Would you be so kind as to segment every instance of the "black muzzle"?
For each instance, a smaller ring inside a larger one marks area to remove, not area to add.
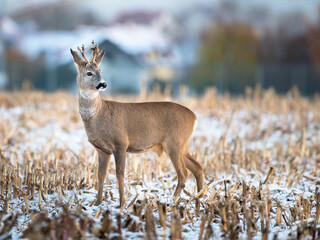
[[[96,88],[97,90],[98,88],[98,90],[102,88],[103,89],[107,88],[107,86],[106,82],[102,82],[101,84],[100,82]]]

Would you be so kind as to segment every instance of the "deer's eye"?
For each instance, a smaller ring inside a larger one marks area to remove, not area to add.
[[[87,72],[87,76],[92,76],[92,73],[91,72]]]

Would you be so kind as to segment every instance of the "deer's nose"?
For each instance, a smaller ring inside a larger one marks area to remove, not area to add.
[[[96,88],[96,89],[100,90],[98,89],[106,89],[107,87],[107,86],[106,82],[102,81],[104,82],[100,82]]]

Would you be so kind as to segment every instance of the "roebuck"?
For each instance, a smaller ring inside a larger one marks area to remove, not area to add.
[[[120,203],[121,207],[124,202],[124,180],[126,153],[139,153],[149,151],[155,151],[160,157],[164,150],[169,156],[175,168],[178,178],[178,183],[175,191],[174,196],[179,195],[184,187],[187,176],[187,168],[191,171],[195,177],[197,182],[197,190],[200,191],[203,186],[203,166],[198,162],[188,153],[187,149],[188,141],[197,123],[197,119],[194,113],[187,108],[178,104],[171,102],[158,102],[126,103],[104,100],[100,98],[99,91],[107,89],[107,85],[102,77],[102,73],[99,66],[106,51],[100,51],[98,47],[93,42],[91,57],[89,60],[86,58],[84,46],[78,49],[82,56],[81,58],[77,52],[70,49],[75,64],[77,68],[77,82],[79,90],[79,111],[83,121],[89,142],[94,146],[98,153],[99,159],[99,165],[98,176],[99,186],[96,204],[101,204],[102,198],[103,186],[111,155],[114,154],[116,166],[116,175],[119,187]]]

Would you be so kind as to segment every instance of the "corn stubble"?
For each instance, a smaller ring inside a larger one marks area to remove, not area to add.
[[[110,178],[116,171],[112,162],[105,185],[104,206],[94,208],[94,198],[87,200],[88,193],[95,196],[97,185],[97,162],[91,159],[94,154],[93,149],[83,146],[76,152],[67,147],[58,148],[50,141],[45,142],[38,151],[22,147],[27,142],[31,142],[35,139],[27,139],[19,129],[34,130],[52,121],[58,122],[67,133],[72,133],[72,129],[83,128],[77,110],[72,106],[77,106],[75,97],[63,92],[52,94],[33,92],[0,93],[0,105],[4,110],[26,106],[24,111],[14,119],[0,118],[0,239],[11,238],[13,230],[22,237],[33,239],[101,238],[114,239],[140,238],[153,239],[177,239],[190,238],[189,233],[197,232],[195,236],[199,239],[211,239],[218,237],[229,239],[252,238],[256,236],[267,240],[271,233],[275,240],[283,230],[289,230],[288,239],[319,238],[320,193],[318,187],[320,152],[320,140],[314,137],[309,125],[320,127],[320,101],[318,97],[307,99],[300,96],[297,89],[293,89],[284,96],[279,96],[271,89],[264,91],[258,88],[247,89],[244,97],[233,98],[227,94],[218,96],[215,89],[208,89],[202,98],[191,98],[184,96],[180,99],[181,103],[202,114],[204,118],[215,118],[225,123],[223,132],[217,140],[209,135],[193,137],[189,146],[203,165],[206,184],[202,192],[198,194],[193,188],[194,182],[179,197],[171,199],[176,182],[174,170],[167,158],[159,158],[148,155],[128,155],[125,185],[127,194],[125,204],[120,210],[112,208],[118,200],[115,182]],[[263,148],[248,148],[248,143],[263,141],[276,132],[289,137],[285,144],[280,140],[268,148],[266,142]],[[147,95],[143,94],[138,97],[132,97],[131,101],[156,100],[170,100],[169,96],[156,91]],[[238,122],[237,115],[242,111],[241,121],[250,125],[250,130],[241,137],[237,135]],[[281,117],[266,123],[262,121],[262,114],[266,113]],[[286,202],[278,197],[282,187],[288,191]],[[304,194],[304,186],[314,186],[314,191],[309,189],[314,194]],[[114,99],[128,101],[128,97],[114,96]],[[149,182],[156,183],[157,188],[149,187]],[[34,138],[43,133],[36,132]],[[278,186],[280,190],[274,190]]]

